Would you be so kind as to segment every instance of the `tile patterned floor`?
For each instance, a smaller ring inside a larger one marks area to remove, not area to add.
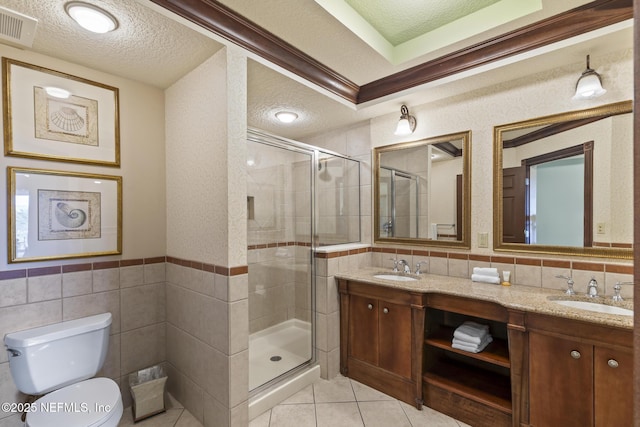
[[[471,427],[466,424],[426,407],[419,411],[413,407],[367,386],[345,377],[339,376],[329,381],[320,380],[294,395],[285,401],[251,421],[248,427],[424,427]],[[203,427],[178,401],[169,396],[166,412],[135,424],[135,427]],[[131,408],[126,408],[118,427],[134,427]]]
[[[466,424],[426,407],[421,411],[367,386],[339,375],[330,381],[321,380],[306,388],[280,404],[251,421],[248,427],[406,427],[471,427]]]
[[[166,405],[167,409],[164,413],[156,415],[147,419],[134,424],[131,407],[124,408],[123,415],[118,427],[201,427],[202,426],[195,417],[188,412],[183,406],[170,395],[167,395]]]

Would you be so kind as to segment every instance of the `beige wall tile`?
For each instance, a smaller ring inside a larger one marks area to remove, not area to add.
[[[27,278],[20,278],[18,279],[13,279],[0,281],[0,307],[3,307],[24,304],[27,302]]]
[[[330,351],[335,349],[339,347],[340,343],[340,312],[334,312],[327,315],[327,350]]]
[[[229,407],[229,396],[230,391],[229,387],[230,375],[230,371],[229,366],[230,360],[228,356],[208,346],[201,347],[203,356],[202,367],[202,374],[198,380],[202,388],[210,395],[226,407]],[[243,369],[248,372],[248,360]],[[248,381],[245,390],[248,394]]]
[[[123,376],[127,375],[132,372],[149,367],[162,362],[166,360],[166,333],[164,324],[158,324],[126,332],[121,333],[121,372]]]
[[[447,258],[439,257],[429,257],[429,273],[433,274],[444,275],[448,275],[448,262]]]
[[[60,322],[62,321],[62,300],[57,300],[0,308],[0,336],[4,337],[8,333]],[[7,361],[7,354],[5,350],[0,353],[0,363]]]
[[[143,266],[143,275],[145,284],[157,283],[166,282],[166,263],[162,262],[161,263],[145,264]]]
[[[448,274],[455,277],[470,278],[469,269],[469,264],[467,260],[453,259],[448,259],[449,266],[448,266],[449,270]]]
[[[61,298],[62,294],[62,277],[59,273],[55,275],[49,275],[30,277],[27,280],[28,300],[30,303]]]
[[[181,397],[180,401],[189,412],[202,424],[204,420],[204,391],[197,384],[186,377],[182,376],[180,385],[181,393]]]
[[[100,292],[119,289],[120,287],[120,268],[112,268],[114,269],[109,269],[93,270],[93,292]]]
[[[120,295],[120,291],[109,291],[67,298],[63,298],[63,320],[66,321],[103,313],[110,312],[112,316],[111,334],[119,333],[121,330]]]
[[[231,409],[231,413],[230,415],[231,419],[230,423],[231,427],[244,427],[249,424],[248,413],[248,401],[244,401]]]
[[[223,405],[209,394],[205,393],[204,396],[204,427],[224,427],[228,426],[230,422],[229,418],[229,409]],[[244,427],[248,426],[248,422],[244,424],[240,424],[240,426]]]
[[[248,349],[249,336],[248,311],[248,300],[245,299],[231,304],[229,310],[229,349],[228,354],[235,354],[241,351]]]
[[[144,284],[144,270],[143,265],[137,265],[133,266],[120,267],[120,287],[123,288],[127,287],[138,286]]]
[[[515,264],[515,282],[513,278],[509,281],[513,284],[523,285],[527,286],[540,287],[542,286],[542,266],[535,266],[519,264]],[[503,272],[499,271],[501,278],[503,278]],[[510,274],[514,274],[513,272]]]
[[[18,391],[11,375],[9,364],[10,363],[6,362],[4,363],[0,363],[0,402],[15,403],[22,402],[24,397],[22,393]],[[8,413],[9,412],[0,411],[0,419],[4,418],[12,414]]]
[[[62,273],[62,297],[68,297],[87,294],[91,293],[93,288],[92,281],[92,271],[80,271],[78,272]]]
[[[248,356],[249,351],[247,350],[233,355],[229,358],[229,406],[234,407],[239,404],[246,401],[248,397],[249,379],[249,375],[247,367],[249,363]]]
[[[121,330],[126,331],[154,324],[165,321],[166,314],[165,303],[166,300],[164,283],[154,284],[122,289],[120,297],[121,301]]]
[[[228,290],[226,298],[219,298],[224,301],[231,302],[237,301],[248,298],[248,274],[243,274],[229,277],[228,282]],[[216,287],[218,284],[218,277],[216,277]]]

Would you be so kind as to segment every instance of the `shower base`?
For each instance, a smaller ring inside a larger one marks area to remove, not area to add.
[[[289,371],[311,359],[311,324],[294,318],[250,335],[249,340],[249,391],[254,389]]]

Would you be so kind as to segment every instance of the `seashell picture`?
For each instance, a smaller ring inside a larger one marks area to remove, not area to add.
[[[0,61],[3,81],[2,87],[3,105],[4,151],[6,156],[20,157],[65,162],[120,167],[120,135],[119,88],[97,81],[34,64],[24,62],[3,56]]]
[[[48,190],[38,190],[38,208],[39,218],[38,240],[62,240],[96,238],[100,238],[100,211],[101,193],[90,192]]]
[[[47,95],[44,88],[35,86],[34,89],[36,138],[93,146],[99,146],[98,133],[98,105],[96,100],[71,95],[68,99],[60,99]]]

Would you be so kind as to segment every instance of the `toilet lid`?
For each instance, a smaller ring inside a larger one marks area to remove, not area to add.
[[[27,414],[27,426],[32,427],[90,427],[102,425],[112,416],[122,416],[122,402],[119,387],[113,380],[106,378],[95,378],[70,385],[50,393],[39,399],[34,404],[34,411]]]

